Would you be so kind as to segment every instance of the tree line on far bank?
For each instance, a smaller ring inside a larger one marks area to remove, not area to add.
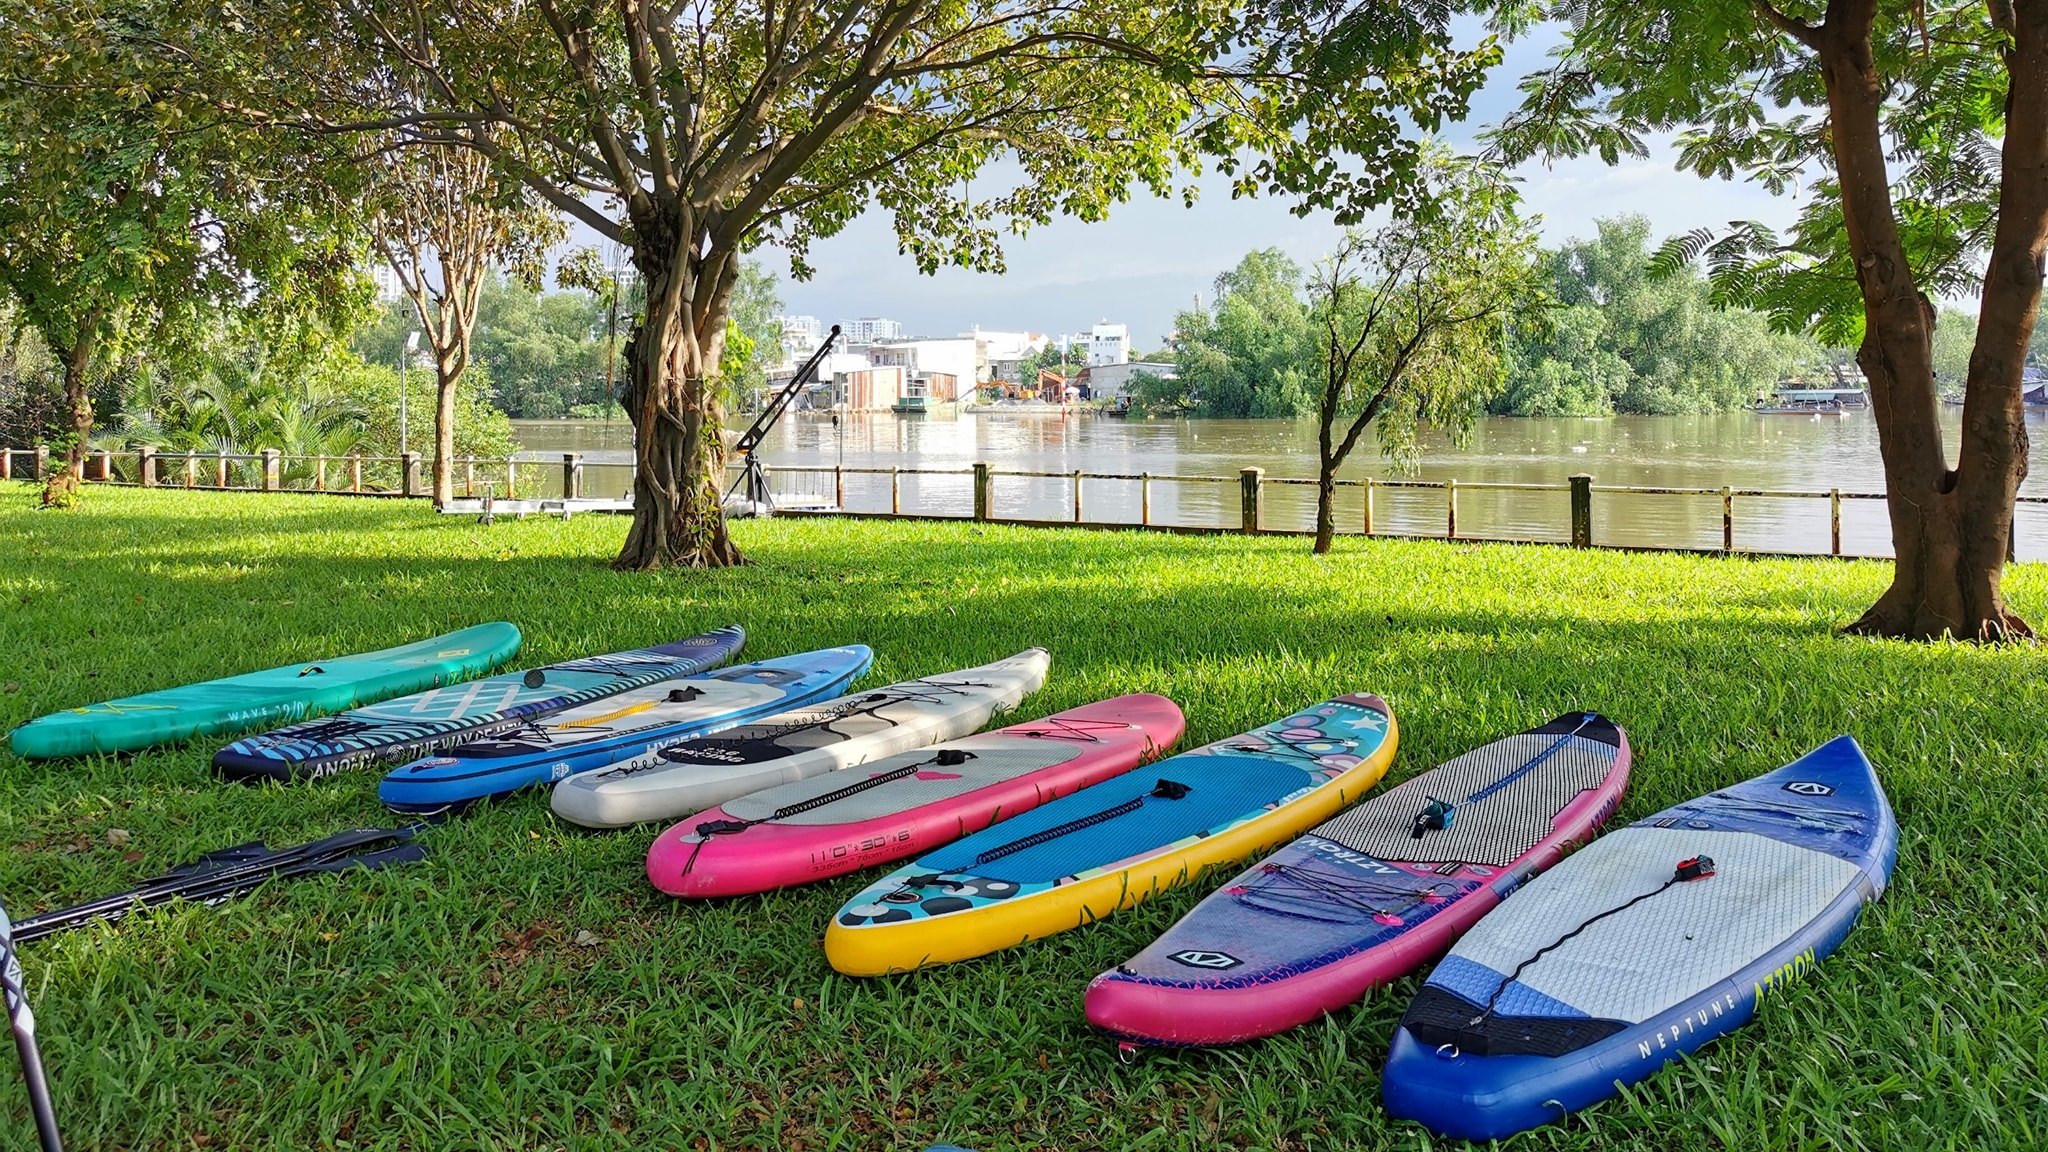
[[[1544,307],[1502,333],[1500,374],[1488,391],[1484,410],[1497,415],[1586,417],[1714,412],[1750,406],[1788,377],[1818,386],[1856,379],[1853,351],[1828,347],[1810,335],[1775,332],[1763,311],[1717,305],[1709,281],[1688,266],[1660,275],[1654,270],[1650,223],[1638,214],[1597,220],[1596,235],[1537,252],[1535,269]],[[1275,247],[1252,251],[1216,279],[1209,305],[1179,313],[1173,355],[1178,379],[1138,378],[1135,401],[1151,411],[1234,418],[1315,416],[1326,354],[1308,272]],[[1956,307],[1941,307],[1933,339],[1934,372],[1946,391],[1959,397],[1976,331],[1976,317]],[[2037,326],[2031,358],[2048,364],[2048,324]]]

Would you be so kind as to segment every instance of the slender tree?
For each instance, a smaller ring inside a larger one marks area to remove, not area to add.
[[[460,382],[469,365],[480,294],[497,268],[537,289],[544,273],[548,249],[566,233],[559,213],[502,173],[484,152],[442,144],[398,145],[373,151],[365,161],[371,172],[370,227],[375,244],[413,306],[435,362],[437,384],[432,486],[437,506],[451,499],[456,404]]]
[[[1323,383],[1317,402],[1319,463],[1314,553],[1328,553],[1335,533],[1334,507],[1337,473],[1366,430],[1373,427],[1383,450],[1398,457],[1413,452],[1418,427],[1425,423],[1462,437],[1505,381],[1504,336],[1509,321],[1538,319],[1545,305],[1533,228],[1517,215],[1514,192],[1493,171],[1460,159],[1433,155],[1425,165],[1427,195],[1405,206],[1392,222],[1375,230],[1353,230],[1313,274],[1311,308],[1323,325]]]
[[[1704,176],[1745,175],[1780,193],[1802,186],[1808,195],[1800,222],[1784,237],[1751,222],[1680,237],[1663,252],[1666,268],[1704,256],[1722,300],[1768,308],[1782,328],[1814,330],[1826,343],[1856,345],[1877,420],[1896,561],[1892,585],[1849,630],[1886,636],[1996,638],[2032,634],[2002,596],[2002,574],[2028,451],[2020,378],[2041,301],[2048,215],[2048,0],[1757,0],[1659,5],[1608,0],[1499,6],[1517,27],[1536,14],[1562,19],[1568,32],[1552,66],[1525,80],[1526,101],[1496,138],[1507,159],[1568,154],[1644,155],[1647,133],[1678,130],[1682,164]],[[1948,465],[1933,364],[1934,297],[1981,293],[1955,468]]]
[[[1231,174],[1237,194],[1271,193],[1354,216],[1405,183],[1417,149],[1404,133],[1459,116],[1499,51],[1490,39],[1462,48],[1452,38],[1449,6],[1255,0],[835,0],[794,6],[773,0],[663,4],[647,0],[344,0],[336,4],[228,2],[232,22],[208,21],[214,44],[190,55],[263,76],[207,82],[219,99],[270,107],[278,120],[330,128],[374,128],[482,150],[591,230],[630,247],[647,299],[630,344],[623,402],[636,428],[635,514],[618,566],[723,565],[739,561],[719,510],[724,451],[716,380],[742,254],[759,243],[781,244],[801,277],[811,245],[873,206],[892,214],[901,246],[927,271],[946,263],[999,272],[1001,234],[1068,215],[1095,221],[1134,188],[1192,197],[1178,176],[1213,166]],[[367,78],[394,69],[415,78],[433,108],[393,107],[365,117]],[[309,77],[299,63],[309,42],[355,62]],[[1007,157],[1016,183],[1002,188],[989,179],[991,162]]]

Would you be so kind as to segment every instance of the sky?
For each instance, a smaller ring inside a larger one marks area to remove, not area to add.
[[[1296,218],[1282,199],[1230,200],[1227,180],[1210,178],[1196,206],[1144,196],[1112,210],[1108,220],[1093,225],[1066,219],[1006,242],[1007,273],[990,276],[951,268],[926,277],[898,249],[887,213],[871,211],[833,238],[814,243],[809,259],[817,274],[806,283],[790,280],[786,259],[770,248],[756,254],[778,278],[785,313],[812,315],[825,324],[865,315],[899,320],[908,335],[947,336],[979,328],[1057,334],[1084,330],[1097,321],[1126,322],[1136,354],[1163,346],[1175,313],[1192,305],[1197,292],[1208,302],[1214,278],[1252,250],[1276,245],[1306,267],[1332,248],[1340,230],[1325,215]],[[1653,237],[1750,218],[1781,228],[1796,216],[1796,201],[1775,198],[1754,184],[1705,179],[1676,169],[1668,140],[1647,160],[1628,160],[1612,169],[1593,157],[1546,167],[1532,164],[1520,171],[1526,211],[1539,214],[1546,244],[1591,234],[1600,218],[1634,211],[1651,220]],[[1506,60],[1474,100],[1471,118],[1443,134],[1452,144],[1470,144],[1475,133],[1516,106],[1518,79],[1542,65],[1557,36],[1540,34],[1509,46]]]

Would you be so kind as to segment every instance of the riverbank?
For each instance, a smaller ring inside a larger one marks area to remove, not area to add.
[[[2048,840],[2035,806],[2048,787],[2048,652],[1850,640],[1834,633],[1883,588],[1881,563],[1731,559],[1349,539],[1318,561],[1299,539],[1147,535],[903,522],[767,521],[734,528],[756,565],[730,572],[623,575],[605,569],[626,527],[613,517],[478,524],[395,502],[92,488],[78,513],[36,513],[29,485],[0,483],[1,727],[46,710],[505,618],[526,631],[522,666],[743,623],[755,657],[857,640],[877,649],[871,684],[987,661],[1036,643],[1054,652],[1053,676],[1020,719],[1123,691],[1161,690],[1183,703],[1191,748],[1341,690],[1381,692],[1403,725],[1393,780],[1568,708],[1601,707],[1629,728],[1638,764],[1619,822],[1773,767],[1845,730],[1878,764],[1903,828],[1897,881],[1833,960],[1699,1059],[1533,1140],[1555,1148],[2028,1147],[2040,1128],[2048,906],[2035,891]],[[942,1138],[976,1149],[1416,1148],[1424,1135],[1378,1108],[1377,1070],[1414,979],[1332,1019],[1238,1051],[1155,1054],[1127,1068],[1081,1018],[1080,989],[1196,903],[1196,887],[1059,938],[899,980],[853,981],[831,974],[817,948],[826,914],[870,876],[762,899],[683,907],[652,892],[640,871],[651,830],[596,836],[563,828],[539,796],[521,796],[430,831],[427,862],[385,873],[293,882],[234,905],[163,913],[23,948],[45,1053],[72,1144],[83,1147],[713,1147],[915,1149]],[[15,916],[119,889],[209,849],[260,837],[278,845],[390,819],[367,773],[300,788],[223,786],[199,747],[57,766],[0,757],[0,894]],[[2048,620],[2048,565],[2028,564],[2008,578],[2016,608]],[[0,1130],[27,1131],[19,1092],[0,1074]]]

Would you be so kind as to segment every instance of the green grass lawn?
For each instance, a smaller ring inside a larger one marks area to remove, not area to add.
[[[1841,732],[1854,733],[1880,768],[1903,831],[1895,884],[1831,961],[1741,1032],[1627,1096],[1510,1143],[1523,1149],[2039,1148],[2048,1144],[2048,817],[2048,653],[1872,642],[1835,634],[1883,588],[1886,566],[1352,540],[1316,560],[1304,541],[820,520],[739,526],[755,566],[729,572],[620,575],[606,569],[625,525],[610,517],[476,524],[382,501],[93,489],[77,513],[37,513],[28,485],[0,485],[0,728],[57,708],[509,618],[526,632],[522,665],[641,645],[739,621],[755,657],[856,641],[875,647],[874,685],[1048,646],[1054,674],[1019,719],[1134,690],[1166,692],[1185,707],[1188,746],[1236,733],[1330,694],[1370,689],[1392,702],[1403,731],[1392,781],[1567,709],[1600,708],[1627,727],[1638,757],[1618,823],[1777,766]],[[385,873],[289,882],[228,906],[171,910],[23,946],[44,1048],[72,1145],[87,1148],[633,1148],[919,1149],[938,1138],[991,1149],[1420,1148],[1431,1138],[1380,1110],[1377,1073],[1414,978],[1298,1032],[1230,1051],[1154,1053],[1129,1066],[1082,1020],[1081,989],[1195,904],[1200,887],[1023,949],[901,978],[857,981],[831,973],[819,949],[826,916],[872,876],[709,906],[680,905],[648,886],[641,863],[654,829],[595,835],[562,825],[529,793],[427,833],[429,860]],[[209,849],[260,837],[280,846],[389,818],[368,772],[299,787],[229,785],[210,776],[208,744],[123,758],[34,764],[0,754],[0,897],[16,917],[127,887]],[[0,1056],[0,1148],[28,1146],[27,1111],[9,1059]],[[2010,573],[2012,600],[2038,624],[2048,615],[2048,565]]]

